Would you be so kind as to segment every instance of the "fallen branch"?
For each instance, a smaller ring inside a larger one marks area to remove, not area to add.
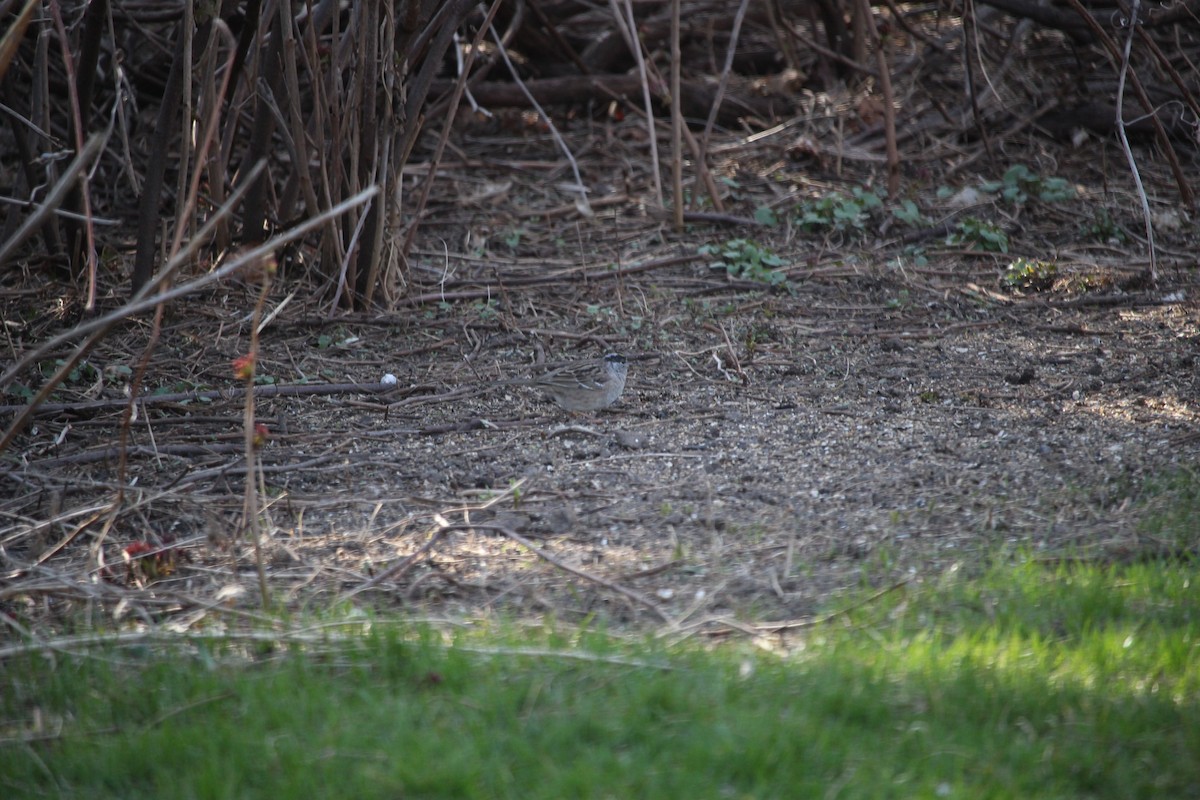
[[[294,397],[345,394],[374,394],[397,390],[397,386],[381,383],[349,383],[345,384],[299,384],[258,386],[254,388],[254,399],[278,397]],[[223,389],[140,396],[134,402],[137,407],[144,407],[201,402],[241,400],[245,397],[247,390],[241,386]],[[94,400],[71,403],[45,403],[33,410],[36,415],[47,415],[63,413],[84,414],[93,412],[123,408],[129,404],[129,398],[116,398],[104,400]],[[20,412],[26,408],[26,404],[16,405],[0,405],[0,414]]]
[[[609,589],[630,599],[648,608],[669,625],[675,626],[674,620],[653,601],[647,596],[608,580],[571,566],[537,546],[531,541],[505,526],[492,523],[479,523],[472,526],[477,529],[492,530],[502,534],[521,545],[540,558],[562,570]]]

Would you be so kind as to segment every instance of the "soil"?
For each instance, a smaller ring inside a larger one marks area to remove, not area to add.
[[[810,619],[851,587],[889,588],[983,565],[1004,551],[1108,559],[1171,551],[1144,523],[1156,510],[1152,485],[1196,464],[1200,337],[1194,223],[1160,239],[1156,280],[1151,280],[1129,181],[1094,156],[1042,141],[1076,195],[1063,203],[1011,202],[987,194],[969,214],[1007,229],[1007,253],[943,235],[910,236],[886,204],[843,231],[801,229],[792,216],[798,204],[874,185],[870,169],[836,175],[817,165],[788,161],[783,142],[739,153],[722,166],[731,220],[697,219],[680,233],[645,211],[645,151],[632,125],[602,134],[583,122],[566,131],[587,182],[612,199],[584,218],[550,187],[566,169],[550,136],[464,130],[461,146],[492,157],[484,166],[449,165],[393,312],[367,315],[335,313],[299,261],[285,262],[269,293],[257,367],[260,383],[294,387],[296,394],[259,397],[253,414],[270,429],[257,452],[263,576],[275,601],[314,612],[342,602],[441,618],[540,617],[682,631],[748,630]],[[104,339],[53,399],[67,405],[38,416],[3,456],[3,603],[9,614],[61,624],[81,613],[190,626],[232,623],[261,606],[256,556],[244,511],[243,398],[192,394],[239,387],[231,362],[247,351],[257,284],[228,283],[170,308],[144,377],[145,392],[181,392],[186,398],[141,407],[122,444],[123,394],[146,351],[153,320],[144,317]],[[504,383],[544,360],[595,357],[611,350],[630,357],[630,383],[616,406],[593,415],[569,416],[530,389]],[[77,312],[58,287],[15,276],[2,289],[12,357],[72,322]],[[938,199],[933,178],[912,184],[927,220],[964,221],[966,212]],[[702,247],[746,240],[735,276]],[[1175,213],[1169,177],[1149,175],[1158,213]],[[1045,280],[1005,281],[1006,268],[1023,257]],[[1003,173],[1003,164],[956,177],[956,186],[976,186]],[[758,227],[750,219],[765,207],[793,223]],[[1122,163],[1117,146],[1092,142],[1110,165]],[[302,392],[324,383],[356,384],[323,394]],[[71,351],[65,346],[43,358],[44,371]],[[778,256],[778,278],[753,253]],[[1115,219],[1107,238],[1087,225]],[[158,555],[127,555],[144,542]],[[120,305],[117,287],[103,304]]]

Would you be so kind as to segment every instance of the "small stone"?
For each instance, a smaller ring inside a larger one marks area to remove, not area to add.
[[[1015,385],[1025,385],[1033,382],[1036,377],[1036,371],[1031,367],[1027,366],[1018,372],[1008,374],[1004,376],[1005,382]]]
[[[529,529],[530,525],[530,519],[527,515],[510,511],[498,511],[490,522],[496,525],[513,531],[517,533],[523,533]]]
[[[561,535],[568,533],[576,526],[577,516],[573,508],[567,505],[559,505],[547,509],[544,514],[543,520],[552,534]]]
[[[636,450],[644,448],[647,444],[647,440],[644,434],[633,431],[623,431],[616,432],[616,442],[620,447],[630,450]]]

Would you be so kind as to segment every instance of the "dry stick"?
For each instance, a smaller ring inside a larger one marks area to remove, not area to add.
[[[684,196],[682,184],[682,133],[683,121],[681,97],[680,0],[672,0],[670,37],[671,57],[670,68],[672,164],[673,218],[676,233],[682,233],[684,226]]]
[[[207,176],[208,202],[214,206],[219,206],[225,202],[225,177],[228,172],[222,158],[222,148],[218,146],[211,149],[207,158],[196,160],[196,171],[204,170]],[[234,40],[230,58],[222,71],[218,63],[219,47],[206,47],[202,60],[201,75],[214,76],[220,72],[225,72],[226,78],[222,83],[231,82],[233,78],[237,44]],[[201,109],[212,109],[218,106],[216,81],[209,79],[203,82],[198,104]],[[232,239],[228,227],[222,227],[215,232],[213,243],[215,249],[219,252],[227,250]],[[210,112],[205,111],[206,119]]]
[[[718,213],[723,213],[725,209],[721,196],[711,172],[708,168],[706,158],[698,142],[687,125],[682,125],[682,132],[683,136],[693,153],[695,161],[695,166],[708,192],[714,208]]]
[[[374,304],[378,296],[389,309],[398,291],[406,291],[409,278],[408,262],[399,252],[396,232],[401,229],[404,194],[403,162],[400,158],[399,135],[393,132],[390,123],[396,116],[403,93],[404,76],[398,65],[384,58],[385,67],[380,80],[385,89],[382,95],[383,109],[376,117],[383,120],[386,134],[380,137],[378,148],[380,153],[375,163],[379,184],[385,188],[376,214],[371,214],[371,221],[375,223],[367,288],[369,301]],[[381,34],[382,41],[389,45],[397,40],[396,17],[394,12],[384,13],[384,23]],[[385,52],[392,52],[385,46]]]
[[[410,217],[415,221],[410,225],[401,250],[401,257],[406,260],[414,242],[420,219],[427,205],[438,167],[441,162],[457,111],[460,105],[470,71],[473,66],[476,55],[500,5],[500,0],[493,0],[487,16],[477,32],[469,50],[461,73],[455,85],[445,118],[444,126],[434,151],[426,180],[422,187],[416,206]],[[420,124],[411,118],[407,124],[414,125]],[[407,153],[403,153],[402,163],[407,160]]]
[[[33,235],[47,217],[53,214],[63,202],[77,180],[82,180],[105,142],[106,137],[98,133],[92,135],[83,146],[79,148],[76,155],[73,159],[42,203],[34,206],[35,211],[22,225],[16,233],[0,245],[0,266],[4,263],[20,246],[28,238]],[[0,379],[0,387],[6,384]]]
[[[259,350],[259,321],[270,290],[271,276],[276,268],[273,256],[267,255],[260,265],[262,284],[259,297],[253,312],[250,331],[249,364],[244,376],[246,387],[243,424],[243,438],[246,473],[244,480],[244,496],[243,511],[246,526],[252,539],[262,604],[264,609],[270,607],[270,597],[266,576],[261,541],[258,500],[258,486],[255,479],[262,479],[261,474],[256,474],[255,452],[256,448],[254,377]],[[262,488],[265,495],[265,484]]]
[[[135,445],[126,449],[133,455],[141,455],[152,456],[160,460],[165,456],[176,456],[182,458],[210,457],[227,453],[232,454],[237,452],[239,445],[221,444],[190,445],[175,445],[163,444],[155,447]],[[115,445],[82,451],[67,455],[33,461],[28,466],[41,470],[59,467],[65,465],[79,465],[100,462],[109,462],[120,456],[120,448]],[[97,484],[104,488],[108,488],[110,483]]]
[[[1171,167],[1181,198],[1189,208],[1195,204],[1194,195],[1159,117],[1136,72],[1129,73],[1129,80],[1155,131],[1155,138]],[[1079,14],[1107,50],[1114,65],[1122,63],[1121,49],[1079,0],[1068,0],[1073,9]]]
[[[343,383],[339,384],[279,384],[256,386],[253,390],[257,398],[313,396],[340,394],[396,392],[398,387],[377,383]],[[246,390],[242,388],[184,392],[158,395],[138,396],[135,400],[136,406],[144,408],[157,405],[186,403],[207,400],[234,400],[242,398]],[[108,400],[92,400],[69,403],[49,403],[38,405],[37,414],[55,414],[65,412],[81,414],[125,407],[130,403],[126,398]],[[15,405],[0,405],[0,414],[14,413],[24,408],[25,404]]]
[[[413,54],[424,54],[420,69],[409,79],[406,103],[402,112],[405,125],[403,135],[400,139],[399,163],[403,164],[407,162],[421,129],[424,118],[423,110],[435,76],[441,67],[441,57],[451,44],[460,21],[464,19],[469,8],[476,4],[476,0],[448,0],[441,4],[436,13],[425,25],[417,37],[405,37],[406,54],[411,68]],[[477,36],[476,41],[482,42],[482,38]],[[415,9],[417,4],[409,4]]]
[[[194,109],[193,65],[195,36],[194,2],[183,2],[182,7],[182,24],[180,29],[182,42],[182,60],[189,67],[182,72],[181,112],[177,121],[179,125],[179,143],[175,164],[177,170],[175,196],[189,198],[187,178],[189,174],[194,153],[193,129]],[[172,247],[177,247],[182,238],[185,227],[194,230],[194,221],[186,210],[184,214],[176,214],[176,232]],[[205,36],[202,52],[208,50],[212,40]],[[196,164],[202,163],[202,159],[197,159]],[[209,82],[215,77],[210,75]]]
[[[870,28],[870,35],[874,41],[881,88],[883,93],[886,152],[888,169],[888,194],[892,199],[896,199],[899,191],[899,160],[897,144],[893,86],[891,80],[889,60],[891,35],[879,35],[878,29],[872,24]],[[859,0],[860,6],[870,19],[871,10],[869,0]]]
[[[181,297],[222,279],[264,254],[305,235],[329,215],[337,215],[374,195],[377,190],[371,187],[343,202],[320,217],[309,220],[238,256],[222,267],[196,279],[153,296],[148,296],[168,279],[196,253],[216,226],[232,209],[245,193],[247,182],[244,182],[200,231],[175,258],[171,260],[153,280],[149,281],[123,306],[103,316],[88,321],[53,337],[28,351],[0,376],[0,390],[6,388],[18,375],[40,357],[71,340],[108,327],[120,320],[154,308],[157,304]],[[264,166],[258,163],[246,173],[251,178]],[[0,452],[6,442],[0,442]]]
[[[802,72],[801,59],[787,32],[790,32],[790,27],[785,20],[781,0],[769,0],[765,3],[767,14],[767,21],[777,47],[787,69],[794,70],[798,73]]]
[[[275,120],[267,108],[266,96],[278,94],[282,84],[282,68],[281,61],[282,37],[279,17],[264,19],[266,42],[255,58],[259,74],[253,84],[256,90],[252,95],[252,107],[244,157],[252,162],[270,157]],[[270,175],[260,175],[248,192],[242,208],[241,228],[243,237],[250,241],[258,241],[262,236],[271,215],[269,208],[273,185]]]
[[[473,526],[465,525],[460,526],[444,524],[445,520],[438,515],[439,522],[436,527],[427,534],[428,538],[415,552],[397,564],[390,567],[373,577],[368,581],[341,596],[338,601],[345,601],[362,592],[373,588],[385,580],[394,579],[398,580],[412,568],[420,558],[430,551],[446,532],[451,530],[468,529]]]
[[[580,280],[584,283],[622,278],[628,275],[691,263],[702,258],[698,254],[693,253],[679,256],[673,256],[647,263],[615,270],[583,271]],[[491,296],[492,288],[490,284],[473,283],[484,288],[451,292],[443,291],[408,297],[402,301],[401,305],[418,306],[427,303],[439,303],[449,301],[485,299]],[[567,275],[579,272],[576,268],[553,275],[519,279],[510,278],[507,283],[509,287],[527,287],[557,284]]]
[[[872,77],[878,77],[872,68],[838,52],[822,45],[814,39],[806,35],[797,27],[785,22],[789,31],[794,38],[816,53],[828,59],[833,60],[851,69]]]
[[[18,52],[34,12],[40,5],[39,0],[27,0],[24,7],[0,40],[0,81],[4,77],[13,59]]]
[[[170,258],[174,258],[181,248],[185,230],[196,206],[203,166],[207,158],[207,153],[214,139],[220,114],[220,106],[228,90],[229,83],[236,44],[230,31],[224,21],[218,18],[213,23],[219,33],[224,35],[230,47],[230,55],[227,61],[221,88],[212,108],[195,160],[196,167],[192,173],[192,178],[184,195],[185,203],[183,210],[177,217],[174,235],[171,246],[168,252]],[[190,79],[185,79],[185,116],[185,130],[184,139],[190,142],[189,128],[191,100],[191,86]],[[181,182],[186,172],[190,151],[185,149],[182,156],[184,160],[181,166]],[[190,61],[191,37],[189,33],[185,38]],[[150,357],[147,351],[146,361]]]
[[[513,65],[500,38],[494,27],[489,23],[488,28],[497,44],[499,53],[515,82],[539,116],[547,125],[552,137],[569,162],[575,177],[575,203],[581,214],[588,217],[594,216],[587,197],[587,191],[578,168],[578,163],[550,117],[538,102]]]
[[[282,26],[283,42],[282,54],[284,83],[289,101],[290,126],[281,120],[280,130],[289,131],[297,154],[303,153],[303,158],[298,159],[293,165],[308,214],[313,216],[320,210],[309,166],[310,162],[303,116],[296,57],[297,43],[294,20],[289,19],[289,24]],[[324,236],[336,235],[335,226],[332,220]],[[289,4],[281,3],[281,13],[288,14],[290,10]],[[320,81],[313,81],[314,96]],[[314,114],[319,108],[319,103],[313,103]]]
[[[708,167],[705,152],[688,127],[682,124],[681,88],[673,69],[680,59],[673,58],[671,99],[672,111],[672,133],[674,153],[679,155],[673,159],[673,178],[677,165],[681,168],[682,148],[675,133],[685,138],[693,154],[695,165],[716,211],[724,213],[724,206],[718,189]],[[648,133],[651,143],[657,202],[659,206],[663,206],[655,121],[651,108],[647,103],[646,118],[649,126]],[[657,86],[662,86],[666,83],[653,62],[645,62],[641,50],[640,40],[633,39],[631,44],[637,57]],[[682,213],[683,204],[680,198],[674,204],[673,216]],[[643,76],[642,84],[644,93],[649,91],[649,81]],[[673,181],[681,196],[681,176]],[[676,129],[676,116],[678,110],[680,125]],[[631,10],[629,25],[633,26]]]
[[[184,472],[170,484],[171,488],[177,491],[201,482],[208,484],[215,480],[226,479],[236,476],[247,476],[251,478],[256,476],[249,475],[246,467],[224,464],[214,468]],[[339,461],[338,470],[345,471],[345,458],[330,452],[303,461],[265,465],[256,462],[255,472],[260,481],[260,492],[265,494],[262,484],[262,477],[267,474],[294,474],[301,470],[308,470],[328,464],[337,457]],[[236,452],[231,445],[230,452]]]
[[[708,167],[699,143],[685,124],[682,128],[683,137],[694,154],[695,166],[703,182],[715,209],[719,212],[724,212],[724,205],[711,173]],[[624,99],[603,86],[597,86],[597,88],[606,92],[615,100]],[[661,76],[655,71],[654,78],[661,86],[663,82]],[[629,108],[636,113],[642,113],[635,105]],[[693,213],[685,211],[685,221],[692,221],[687,218]],[[649,122],[653,125],[653,118],[649,118]],[[650,70],[654,71],[653,63]]]
[[[725,326],[723,322],[720,322],[719,327],[725,341],[727,351],[734,366],[734,370],[741,379],[744,386],[750,385],[750,380],[743,369],[734,347]],[[716,351],[712,354],[716,357]]]
[[[185,198],[185,203],[182,212],[177,215],[175,232],[168,257],[173,258],[181,249],[184,230],[192,216],[199,192],[200,179],[209,149],[214,139],[222,101],[228,88],[229,77],[232,71],[233,48],[236,44],[226,24],[218,18],[214,22],[218,32],[224,34],[231,51],[226,66],[220,92],[212,106],[208,122],[195,159],[195,168]],[[158,344],[164,312],[164,304],[156,307],[150,335],[145,346],[130,388],[130,393],[120,430],[118,476],[119,491],[113,501],[113,519],[123,500],[127,462],[124,453],[134,415],[136,401],[141,392],[144,376]],[[185,109],[191,109],[190,79],[185,79]],[[103,534],[94,545],[94,553],[103,539]],[[188,43],[190,64],[190,33],[185,37]],[[184,181],[186,173],[181,171],[180,181]],[[185,113],[184,120],[190,120],[190,113]]]
[[[647,131],[652,163],[651,169],[654,181],[656,202],[661,207],[665,201],[662,188],[657,136],[652,104],[648,72],[632,11],[631,0],[625,0],[626,17],[623,17],[616,0],[610,0],[610,6],[617,25],[637,63],[642,87],[644,110],[647,122]]]
[[[1116,96],[1116,124],[1117,132],[1133,178],[1143,213],[1150,259],[1150,281],[1157,284],[1157,253],[1155,245],[1153,225],[1148,201],[1137,164],[1131,150],[1126,131],[1126,126],[1123,116],[1123,106],[1126,80],[1132,43],[1138,23],[1137,17],[1140,9],[1140,0],[1132,0],[1128,23],[1129,31],[1125,41],[1119,73],[1119,78]]]
[[[233,62],[236,55],[236,42],[226,23],[221,18],[215,18],[212,23],[219,34],[224,36],[230,49],[220,90],[212,109],[195,161],[196,167],[192,173],[192,178],[185,196],[186,202],[182,213],[178,215],[174,236],[169,254],[172,258],[182,245],[184,230],[196,206],[203,166],[207,158],[207,153],[214,140],[220,117],[220,108],[228,91]],[[190,81],[185,81],[186,91],[190,99]]]
[[[946,45],[908,23],[902,11],[897,5],[896,0],[883,0],[884,4],[889,8],[897,22],[910,38],[919,41],[942,54],[948,53]]]
[[[509,499],[525,484],[526,480],[522,478],[511,485],[507,490],[479,505],[434,513],[435,528],[429,531],[429,540],[414,553],[399,563],[386,569],[354,589],[342,595],[340,600],[345,600],[378,585],[385,580],[402,575],[407,572],[420,556],[427,552],[441,537],[446,532],[452,530],[469,530],[478,526],[470,523],[452,524],[446,519],[445,514],[452,514],[460,511],[469,519],[470,512],[485,510]]]
[[[87,322],[61,334],[34,348],[21,358],[0,377],[0,388],[6,386],[23,370],[43,354],[72,339],[82,336],[88,337],[45,384],[34,399],[29,402],[0,439],[0,453],[4,452],[28,421],[34,411],[65,378],[74,367],[117,322],[155,307],[159,304],[184,296],[223,279],[281,246],[301,237],[325,223],[328,216],[337,215],[366,201],[377,193],[377,187],[368,187],[318,217],[311,219],[232,259],[224,266],[194,280],[152,296],[146,297],[186,262],[208,237],[218,220],[229,214],[236,203],[240,201],[250,181],[246,181],[176,257],[166,265],[159,277],[147,282],[128,303],[104,316]],[[263,167],[256,164],[251,173],[255,176]]]
[[[999,143],[1005,142],[1046,114],[1056,109],[1060,103],[1057,99],[1052,98],[1042,107],[1037,109],[1032,113],[1021,117],[994,138]],[[983,151],[975,149],[971,154],[949,166],[944,174],[945,179],[955,176],[972,165],[983,155]],[[927,236],[939,236],[949,232],[950,224],[948,220],[944,225],[934,226],[926,231],[920,231],[901,237],[901,242],[918,241]]]
[[[365,34],[362,19],[364,3],[354,5],[353,20],[347,29],[347,39],[354,39],[356,44],[344,74],[349,73],[345,79],[349,83],[341,123],[343,130],[344,151],[341,155],[344,162],[341,171],[342,188],[335,186],[336,192],[353,191],[363,186],[361,164],[363,156],[362,127],[363,82],[361,78],[361,44],[358,40]],[[349,266],[345,281],[348,307],[355,307],[356,291],[360,284],[357,268],[360,262],[353,258],[354,254],[347,247],[346,256]],[[366,213],[360,210],[351,219],[356,222]]]
[[[384,185],[386,171],[379,168],[387,163],[385,153],[390,151],[390,118],[380,104],[396,90],[393,85],[381,86],[379,45],[381,37],[386,35],[381,29],[379,17],[381,2],[355,4],[364,11],[358,18],[363,34],[359,39],[358,68],[355,83],[356,93],[361,86],[360,101],[355,111],[359,140],[358,180],[364,185]],[[378,278],[379,256],[382,250],[385,213],[392,199],[385,190],[377,200],[363,208],[360,213],[365,219],[358,251],[350,251],[354,260],[354,293],[349,299],[355,307],[369,308],[374,304]],[[389,60],[388,70],[397,68]]]
[[[493,523],[479,523],[472,526],[477,529],[495,530],[521,545],[539,557],[560,569],[607,588],[647,607],[669,625],[675,627],[675,621],[653,601],[647,596],[608,580],[571,566],[538,547],[531,541],[505,526]]]
[[[328,78],[331,82],[336,80],[336,70],[331,67],[323,74],[319,67],[320,61],[317,38],[317,26],[314,18],[305,28],[305,48],[301,51],[305,58],[306,73],[311,76],[312,100],[312,114],[309,124],[316,142],[320,136],[326,141],[326,146],[314,148],[320,182],[320,201],[314,208],[328,208],[332,203],[331,183],[329,166],[331,153],[338,152],[335,126],[326,119],[327,115],[336,120],[336,110],[330,106],[331,101],[337,103],[337,96],[331,100],[323,78]],[[322,240],[322,263],[338,263],[341,259],[340,244],[341,240],[337,226],[332,220]],[[298,91],[298,87],[290,87],[291,75],[284,73],[289,82],[289,92]],[[332,22],[336,25],[338,18],[334,15]],[[336,41],[336,32],[332,35]],[[318,188],[314,184],[313,192]]]
[[[267,83],[260,82],[258,90],[275,120],[275,125],[283,146],[287,152],[287,157],[292,163],[308,159],[307,153],[302,154],[300,146],[306,143],[304,131],[300,131],[301,137],[297,140],[288,117],[285,117],[276,97]],[[281,209],[290,208],[290,204],[285,202],[290,195],[292,183],[299,185],[300,180],[297,176],[308,171],[303,169],[290,176],[279,199],[278,205]],[[306,200],[305,214],[316,212],[310,211]],[[293,101],[289,99],[287,104],[291,105]]]
[[[64,536],[58,543],[50,547],[37,557],[33,563],[34,566],[39,566],[60,552],[85,530],[91,527],[106,511],[107,507],[98,509]]]
[[[757,220],[726,213],[694,211],[685,211],[684,218],[686,222],[712,224],[720,224],[751,228],[767,227],[765,223]],[[647,210],[649,216],[665,217],[667,212],[651,208]]]
[[[102,70],[98,67],[101,46],[103,38],[103,27],[105,20],[111,16],[111,9],[108,0],[94,0],[89,3],[81,21],[78,44],[78,55],[74,68],[78,77],[77,94],[80,118],[85,125],[89,125],[94,97],[95,80]],[[72,198],[69,202],[71,206],[71,212],[76,212],[81,204],[77,198]],[[77,215],[72,214],[71,219],[87,221],[88,216],[82,213]],[[107,136],[111,135],[114,124],[110,121]],[[91,225],[99,224],[99,220],[92,217]],[[71,224],[67,229],[77,229],[77,225]],[[113,104],[114,111],[121,104],[117,102]],[[94,279],[95,275],[89,275],[89,279]]]
[[[174,115],[178,110],[182,88],[183,71],[192,67],[182,63],[182,50],[175,50],[161,99],[156,124],[151,133],[151,144],[139,204],[135,254],[131,274],[131,283],[135,296],[140,295],[145,283],[151,278],[157,257],[156,244],[160,215],[160,203],[170,139],[168,128]]]
[[[348,636],[327,633],[324,628],[347,627],[358,629],[364,622],[349,620],[283,631],[253,630],[233,630],[217,633],[178,632],[155,629],[109,633],[75,635],[48,640],[34,639],[0,647],[0,661],[16,656],[53,650],[71,654],[79,654],[74,648],[159,645],[177,647],[181,644],[245,642],[305,644],[306,653],[321,645],[359,645],[362,637],[356,632]],[[572,650],[559,651],[542,648],[513,648],[479,647],[455,642],[454,649],[488,656],[543,657],[669,670],[672,666],[628,658],[603,656]],[[233,610],[210,604],[209,609],[228,614]],[[274,622],[256,616],[251,618],[265,625]],[[381,623],[376,619],[370,623],[376,627]]]
[[[967,89],[977,130],[988,155],[989,162],[994,162],[995,157],[978,102],[978,95],[972,57],[978,55],[983,60],[978,44],[978,27],[973,0],[966,0],[964,8],[964,17],[963,28],[966,39],[963,51],[964,64],[967,80]]]
[[[1194,118],[1200,118],[1200,103],[1171,61],[1163,51],[1156,41],[1146,30],[1143,26],[1136,26],[1135,29],[1143,44],[1147,46],[1155,57],[1159,66],[1168,74],[1178,90],[1184,101],[1192,111]]]
[[[181,445],[135,446],[127,448],[131,456],[143,455],[160,459],[173,456],[185,461],[213,457],[226,454],[235,455],[241,451],[241,444],[220,443],[201,445]],[[33,467],[45,469],[67,465],[78,465],[110,461],[120,455],[117,446],[111,446],[32,462]],[[223,476],[244,474],[244,468],[223,463],[217,467],[183,472],[167,486],[173,488]],[[297,462],[289,462],[259,467],[260,472],[292,472],[324,464],[334,456],[326,454]],[[403,431],[399,434],[418,434],[422,431]],[[99,484],[107,489],[110,484]],[[398,432],[389,431],[393,436]]]
[[[70,53],[67,35],[58,1],[51,0],[48,4],[60,42],[62,53],[74,130],[76,152],[81,151],[84,145],[82,117],[77,89],[73,58]],[[84,225],[86,236],[86,254],[88,277],[88,288],[85,309],[89,313],[95,308],[96,294],[96,272],[95,233],[91,218],[90,195],[86,173],[81,173],[79,187],[85,220]],[[68,252],[74,253],[75,244],[68,241]]]
[[[757,635],[765,633],[780,633],[790,630],[809,628],[826,624],[853,611],[868,605],[888,594],[906,586],[912,581],[904,579],[883,588],[865,598],[846,607],[815,618],[753,624],[745,627],[723,619],[712,619],[700,620],[698,624],[705,624],[709,622],[716,622],[727,626],[727,629],[717,629],[704,632],[707,636],[723,636],[730,633],[730,629]]]
[[[369,208],[367,208],[359,216],[350,240],[339,258],[340,266],[334,292],[326,319],[331,321],[336,316],[341,299],[343,290],[346,286],[350,268],[350,263],[359,239],[365,226]]]
[[[533,542],[505,526],[493,523],[465,523],[451,525],[439,514],[438,527],[431,532],[430,539],[416,552],[398,564],[386,570],[360,586],[343,595],[340,599],[344,600],[376,586],[383,581],[408,571],[416,560],[433,546],[443,533],[452,530],[491,530],[500,533],[521,545],[534,554],[562,570],[609,589],[647,607],[668,624],[674,626],[674,621],[651,599],[642,594],[613,582],[571,566],[541,549]],[[493,505],[499,497],[487,505]]]
[[[100,549],[109,529],[114,522],[123,504],[126,486],[128,460],[127,455],[128,439],[135,413],[135,405],[143,384],[145,374],[160,337],[165,306],[161,304],[156,307],[150,335],[145,346],[130,385],[129,397],[126,402],[119,433],[118,449],[117,490],[110,503],[109,512],[100,534],[93,543],[91,550],[94,560],[99,563]]]
[[[727,89],[742,25],[750,0],[741,0],[730,31],[730,39],[719,83],[714,97],[700,142],[702,152],[707,156],[710,137]],[[768,4],[772,9],[774,4]]]
[[[558,46],[562,52],[582,75],[591,75],[592,71],[568,41],[555,23],[547,16],[540,6],[540,0],[527,0],[528,7],[546,32]]]

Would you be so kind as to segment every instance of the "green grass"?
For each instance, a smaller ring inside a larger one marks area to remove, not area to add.
[[[154,637],[86,649],[86,655],[40,650],[7,658],[0,682],[0,797],[238,798],[917,797],[1123,798],[1196,796],[1200,789],[1200,605],[1196,564],[1176,562],[1111,567],[1047,566],[1027,559],[998,564],[971,578],[952,571],[938,580],[893,592],[791,639],[789,652],[768,652],[742,644],[711,649],[635,643],[598,633],[471,631],[448,645],[439,631],[398,623],[371,622],[371,631],[277,642]],[[571,651],[562,655],[513,653],[521,647]]]

